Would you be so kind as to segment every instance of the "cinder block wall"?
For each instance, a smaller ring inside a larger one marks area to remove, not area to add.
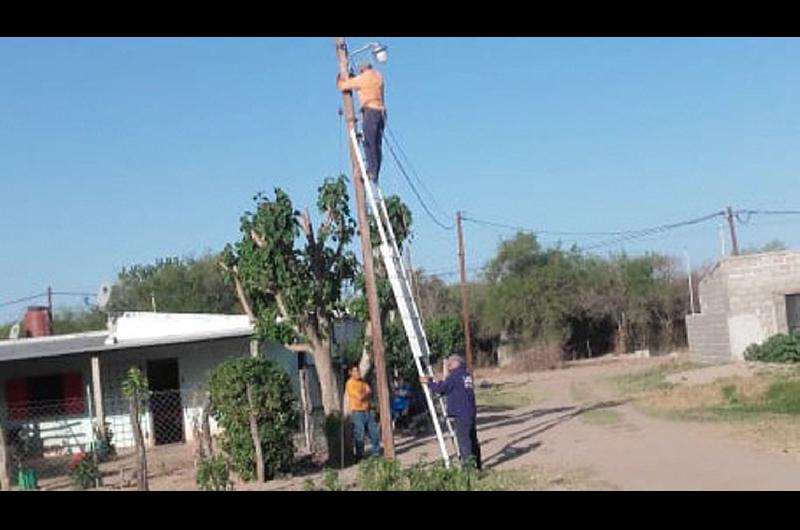
[[[749,344],[758,343],[777,333],[786,333],[788,329],[786,314],[785,295],[800,293],[800,251],[779,251],[750,255],[724,258],[713,271],[700,282],[699,294],[702,313],[687,318],[687,328],[691,356],[697,360],[712,361],[742,359],[744,350]]]

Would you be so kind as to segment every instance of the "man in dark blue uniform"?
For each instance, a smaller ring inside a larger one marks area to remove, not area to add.
[[[452,354],[447,360],[447,369],[449,374],[444,381],[438,382],[429,377],[421,377],[420,379],[433,393],[445,395],[447,399],[447,415],[453,419],[461,460],[465,464],[470,458],[474,459],[477,468],[481,469],[481,455],[476,426],[476,410],[473,377],[466,369],[464,358]]]

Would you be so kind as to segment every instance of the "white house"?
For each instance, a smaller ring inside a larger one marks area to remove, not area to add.
[[[158,445],[187,442],[193,438],[193,424],[199,416],[204,395],[203,387],[211,370],[227,359],[259,353],[278,363],[289,373],[296,391],[298,391],[298,354],[276,343],[261,344],[257,353],[252,340],[253,328],[246,316],[228,315],[143,313],[130,312],[118,317],[108,330],[67,335],[0,341],[0,420],[4,421],[13,450],[24,452],[27,457],[67,454],[86,449],[92,438],[93,425],[110,425],[114,444],[118,449],[132,446],[132,439],[127,400],[123,398],[121,384],[131,366],[138,366],[145,372],[152,395],[141,423],[148,445]]]

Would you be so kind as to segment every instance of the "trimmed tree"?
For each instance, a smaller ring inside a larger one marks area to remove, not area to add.
[[[357,263],[350,246],[355,233],[355,223],[350,213],[346,176],[328,178],[318,190],[317,209],[325,218],[315,229],[308,211],[302,212],[295,210],[288,195],[278,187],[274,192],[274,199],[261,194],[255,196],[256,207],[254,212],[246,212],[241,218],[241,240],[225,247],[221,265],[237,288],[255,323],[259,339],[271,339],[286,344],[304,341],[310,345],[321,387],[323,407],[327,416],[341,410],[341,397],[338,391],[338,379],[331,360],[331,331],[334,318],[344,310],[342,299],[343,286],[355,278]]]
[[[229,460],[234,471],[244,480],[252,480],[256,478],[260,481],[271,479],[279,472],[290,470],[294,456],[293,436],[298,420],[297,405],[288,374],[274,362],[261,358],[246,357],[227,361],[219,366],[211,375],[208,381],[210,413],[222,428],[221,445]]]
[[[141,413],[149,395],[147,379],[138,367],[131,367],[128,372],[128,377],[122,384],[122,390],[124,395],[129,401],[129,413],[136,450],[137,456],[137,475],[138,489],[141,491],[148,491],[148,486],[146,452],[144,439],[141,427]]]

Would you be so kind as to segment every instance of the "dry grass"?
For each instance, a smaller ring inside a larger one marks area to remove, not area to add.
[[[496,384],[488,388],[476,387],[476,401],[479,406],[487,406],[512,409],[526,407],[533,405],[540,402],[544,399],[544,395],[540,388],[526,382],[521,382],[517,383],[506,383]]]
[[[525,466],[510,470],[504,470],[492,471],[483,481],[483,489],[509,491],[604,491],[619,489],[606,482],[594,479],[592,471],[584,467],[565,471],[533,466]]]

